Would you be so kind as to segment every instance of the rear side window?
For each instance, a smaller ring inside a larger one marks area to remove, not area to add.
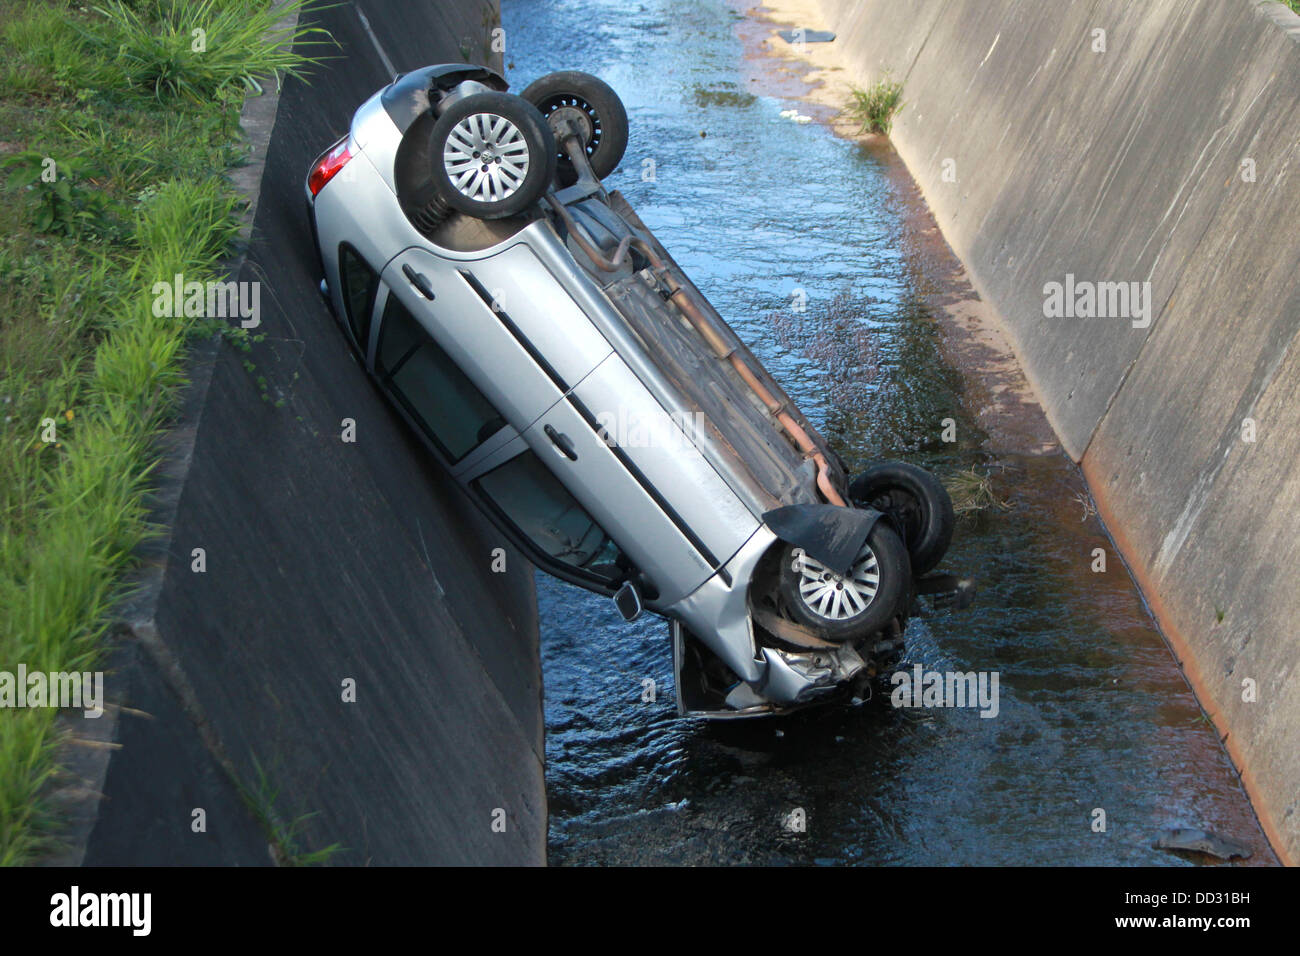
[[[391,292],[384,307],[377,361],[378,372],[394,396],[406,409],[449,461],[455,463],[507,424],[503,417]]]
[[[343,286],[343,295],[349,327],[362,352],[366,352],[369,340],[370,320],[379,279],[377,275],[354,249],[345,245],[340,249],[340,270]]]

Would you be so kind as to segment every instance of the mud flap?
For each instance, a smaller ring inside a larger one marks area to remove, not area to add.
[[[882,513],[870,508],[849,508],[825,504],[796,504],[766,512],[761,518],[774,535],[787,543],[803,549],[809,556],[841,574],[849,573],[856,558],[877,520],[882,517]]]

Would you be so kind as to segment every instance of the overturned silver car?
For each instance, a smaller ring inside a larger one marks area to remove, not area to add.
[[[459,64],[434,66],[400,76],[357,109],[349,132],[312,164],[306,186],[309,215],[324,270],[323,288],[353,349],[386,396],[497,527],[543,571],[611,598],[629,621],[647,609],[670,619],[679,711],[713,717],[765,715],[858,693],[885,659],[900,652],[904,627],[924,592],[941,604],[965,606],[974,594],[968,582],[932,575],[954,531],[952,506],[938,481],[915,465],[885,461],[850,481],[842,462],[618,194],[600,182],[617,168],[627,144],[627,116],[616,94],[597,78],[577,72],[550,73],[515,96],[492,70]]]

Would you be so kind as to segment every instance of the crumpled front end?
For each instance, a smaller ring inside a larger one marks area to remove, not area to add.
[[[871,510],[804,504],[776,512],[717,576],[668,611],[671,618],[678,711],[718,719],[782,713],[858,688],[871,674],[870,660],[884,645],[901,647],[901,627],[884,642],[873,636],[865,646],[860,642],[833,643],[779,616],[762,603],[773,558],[785,544],[796,544],[839,564],[843,552],[856,552],[880,514]]]

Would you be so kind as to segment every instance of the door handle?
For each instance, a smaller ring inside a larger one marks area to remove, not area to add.
[[[576,461],[578,456],[571,440],[565,435],[556,430],[552,425],[548,424],[544,426],[543,431],[550,440],[562,454],[571,461]]]
[[[427,299],[431,301],[435,299],[435,295],[432,287],[426,276],[418,272],[410,264],[404,264],[402,270],[404,274],[415,288]]]

